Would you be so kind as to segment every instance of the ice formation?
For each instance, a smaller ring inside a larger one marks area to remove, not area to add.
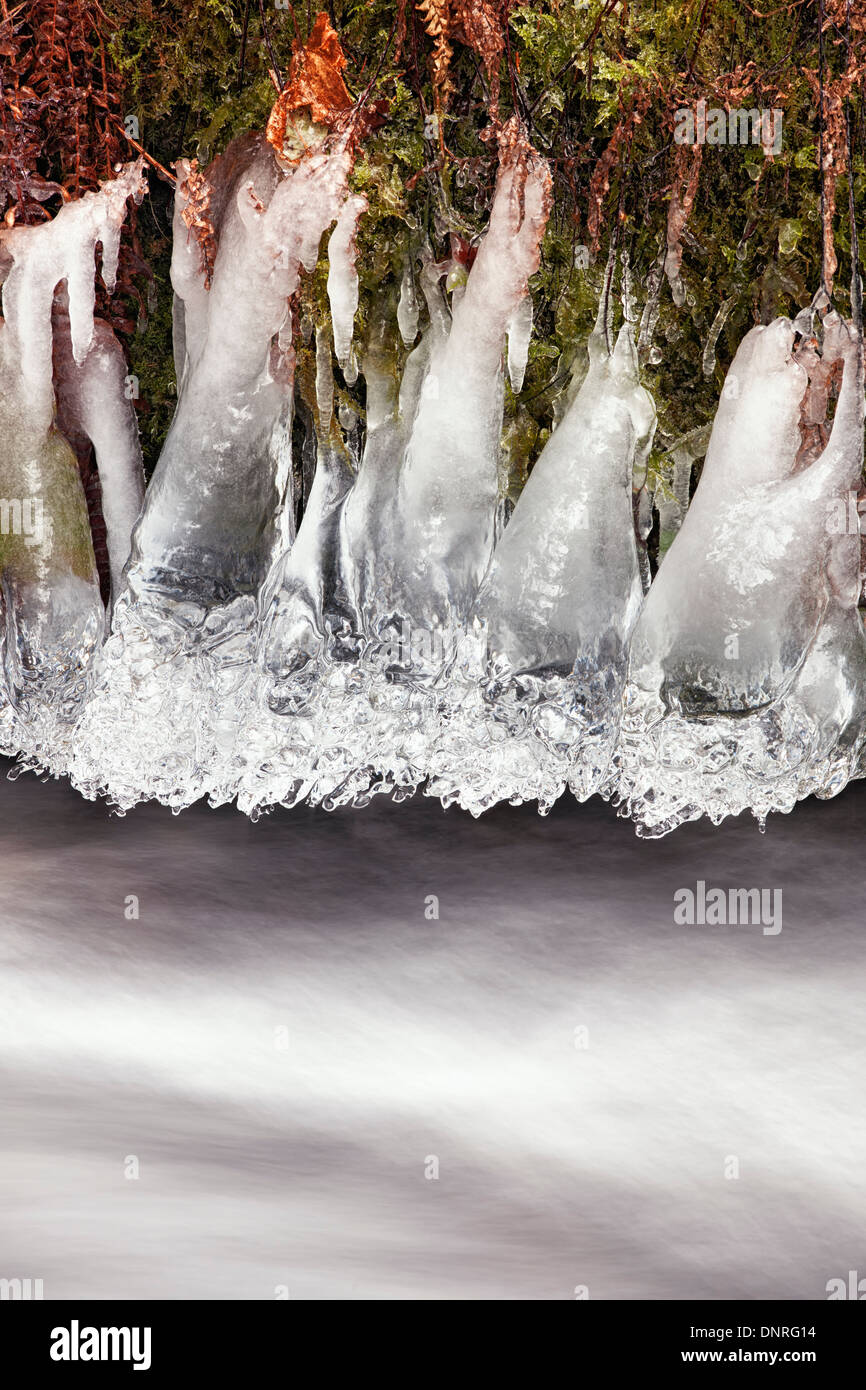
[[[830,313],[824,321],[823,363],[842,363],[843,381],[829,439],[820,455],[803,466],[799,425],[809,376],[795,353],[795,328],[787,318],[752,329],[741,344],[726,379],[698,489],[650,591],[633,638],[622,745],[620,797],[645,834],[656,835],[704,813],[716,820],[749,808],[762,820],[770,810],[786,811],[805,794],[831,795],[860,770],[866,718],[866,642],[859,613],[859,528],[849,522],[862,471],[864,407],[862,345],[852,327]]]
[[[679,211],[651,275],[638,338],[628,258],[621,254],[621,325],[614,331],[615,252],[609,258],[596,323],[554,408],[553,428],[514,506],[502,496],[504,403],[523,387],[534,320],[531,286],[550,209],[551,174],[515,119],[499,129],[499,169],[487,229],[474,246],[454,234],[449,258],[437,262],[423,237],[411,234],[394,286],[360,322],[357,239],[368,201],[350,189],[357,137],[345,98],[319,122],[283,103],[278,136],[243,135],[203,173],[179,160],[172,265],[177,411],[147,493],[123,354],[108,325],[95,318],[94,253],[101,245],[103,280],[112,286],[126,201],[142,194],[140,163],[43,224],[0,232],[0,482],[1,750],[70,778],[86,796],[105,794],[122,810],[152,796],[178,809],[203,796],[256,816],[276,804],[365,805],[373,795],[425,793],[478,814],[499,802],[535,801],[544,813],[563,792],[612,797],[649,837],[696,817],[790,810],[803,795],[831,795],[866,770],[866,639],[862,625],[858,494],[863,464],[864,392],[862,337],[819,296],[809,311],[750,330],[736,351],[713,422],[667,443],[667,484],[658,486],[659,567],[652,583],[646,542],[653,519],[647,472],[657,413],[639,373],[648,358],[665,269],[680,302]],[[110,572],[100,574],[81,477],[95,455]],[[301,270],[312,272],[327,257],[327,301],[297,321]],[[715,315],[702,366],[710,375],[731,299]],[[299,377],[297,343],[309,344]]]
[[[355,238],[360,217],[368,207],[366,197],[352,194],[346,199],[328,243],[328,262],[329,268],[327,286],[333,328],[334,352],[342,369],[349,365],[351,355],[354,320],[359,300],[358,276],[355,267]]]
[[[508,326],[507,362],[509,382],[515,394],[519,393],[522,389],[528,358],[533,322],[533,309],[531,296],[527,294],[514,311]]]
[[[458,299],[448,310],[439,281],[444,270],[426,261],[420,278],[429,310],[429,326],[408,360],[398,394],[382,343],[368,342],[362,359],[367,385],[367,440],[355,474],[341,442],[334,442],[320,405],[317,483],[294,546],[265,586],[261,607],[263,665],[274,681],[259,691],[244,732],[238,802],[248,811],[305,797],[329,805],[366,800],[376,790],[406,795],[433,774],[439,731],[462,681],[455,673],[467,659],[472,607],[493,553],[503,409],[503,356],[506,334],[536,268],[549,206],[550,177],[546,166],[521,140],[515,124],[503,134],[500,168],[490,221]]]
[[[80,365],[69,350],[71,344],[63,300],[55,308],[54,370],[58,426],[69,441],[83,438],[91,443],[95,452],[108,553],[112,602],[120,594],[123,572],[130,555],[131,535],[143,504],[145,484],[135,411],[127,388],[129,379],[123,350],[108,323],[96,320],[92,345]]]
[[[105,791],[121,805],[133,803],[148,792],[178,807],[213,789],[224,758],[236,741],[242,710],[240,698],[254,656],[256,596],[283,544],[292,537],[289,440],[293,408],[292,297],[302,268],[315,268],[322,235],[349,205],[356,219],[358,202],[350,203],[347,184],[353,156],[347,132],[329,141],[323,138],[299,160],[284,167],[264,137],[242,136],[207,170],[208,207],[216,248],[210,287],[205,285],[200,252],[183,216],[190,188],[181,168],[176,197],[172,281],[176,297],[177,410],[134,533],[126,589],[115,608],[113,631],[103,650],[98,682],[80,723],[71,771],[73,780],[87,795]],[[345,302],[349,248],[341,232],[339,277]]]
[[[123,356],[108,324],[95,320],[95,251],[100,245],[102,278],[109,291],[114,287],[127,198],[141,199],[144,189],[142,161],[127,166],[100,189],[64,206],[53,220],[36,226],[13,226],[0,232],[0,276],[3,280],[0,346],[0,563],[3,681],[0,690],[0,749],[40,756],[47,748],[57,758],[69,735],[91,661],[105,633],[105,613],[78,460],[73,445],[77,437],[96,450],[108,535],[113,587],[117,587],[128,552],[130,528],[140,508],[143,480],[137,431],[124,390]]]
[[[408,347],[413,346],[417,337],[419,322],[419,306],[411,261],[407,258],[401,281],[397,312],[398,326],[404,345]]]
[[[639,382],[631,324],[623,325],[612,351],[607,350],[601,319],[589,343],[589,368],[565,416],[552,435],[529,478],[499,542],[472,610],[480,651],[472,683],[452,710],[437,743],[431,790],[476,812],[503,798],[515,802],[534,798],[546,810],[568,785],[582,799],[607,787],[616,743],[630,632],[639,612],[643,593],[632,516],[633,474],[645,464],[654,432],[656,409]]]

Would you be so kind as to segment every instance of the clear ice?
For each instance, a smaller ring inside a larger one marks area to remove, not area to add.
[[[140,202],[145,186],[141,160],[127,166],[98,191],[64,205],[53,220],[34,226],[14,226],[0,231],[0,278],[3,282],[0,333],[0,638],[2,645],[2,683],[0,687],[0,750],[63,766],[66,747],[106,623],[83,485],[72,440],[78,436],[96,451],[108,539],[112,586],[116,593],[143,494],[141,458],[133,412],[124,394],[125,364],[110,325],[95,318],[95,252],[101,247],[101,277],[110,292],[115,286],[122,226],[129,197]]]
[[[621,751],[620,798],[643,834],[654,836],[705,813],[716,821],[749,808],[762,821],[770,811],[787,811],[806,794],[832,795],[861,770],[866,708],[866,641],[859,613],[859,528],[850,521],[863,466],[864,397],[862,347],[852,326],[830,313],[824,321],[823,363],[843,365],[843,380],[827,446],[810,462],[801,460],[800,419],[809,379],[795,352],[795,326],[785,318],[752,329],[741,344],[728,373],[697,491],[650,590],[633,638]]]
[[[349,188],[355,150],[350,124],[305,127],[302,147],[278,157],[264,136],[242,136],[200,176],[179,160],[172,263],[177,411],[147,492],[122,350],[107,324],[95,319],[94,251],[111,288],[127,201],[144,190],[140,162],[40,226],[0,231],[0,483],[1,751],[69,778],[85,796],[105,795],[122,811],[149,797],[179,809],[204,796],[256,816],[278,804],[362,805],[381,792],[401,799],[419,790],[478,815],[499,802],[535,802],[544,814],[563,793],[611,797],[644,836],[658,836],[695,817],[788,811],[805,795],[831,796],[866,769],[866,642],[862,621],[858,495],[863,465],[864,393],[862,338],[821,297],[796,317],[753,328],[739,344],[713,422],[666,444],[671,485],[657,490],[659,569],[651,578],[646,541],[654,521],[647,474],[657,415],[639,368],[649,356],[664,272],[681,300],[678,209],[648,286],[637,345],[630,268],[622,255],[621,322],[616,332],[612,250],[596,323],[555,406],[553,429],[514,506],[504,495],[505,402],[522,391],[533,327],[532,289],[551,202],[551,174],[514,119],[499,131],[499,170],[486,233],[442,262],[410,235],[394,291],[358,326],[357,237],[368,202]],[[110,600],[104,605],[78,459],[94,450],[107,536]],[[297,289],[325,255],[329,313],[297,323]],[[315,353],[315,389],[295,396],[298,333]],[[710,376],[730,300],[713,321],[702,366]],[[210,240],[190,231],[205,186]]]

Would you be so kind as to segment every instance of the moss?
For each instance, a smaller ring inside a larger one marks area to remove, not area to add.
[[[172,308],[173,294],[169,274],[171,243],[157,233],[149,241],[154,279],[149,291],[150,311],[141,329],[133,338],[130,348],[130,370],[138,379],[139,398],[135,402],[146,472],[151,473],[157,461],[174,413],[177,397],[177,386],[172,346]]]
[[[87,581],[95,578],[96,567],[86,504],[76,456],[64,438],[53,429],[45,439],[29,440],[19,432],[11,433],[5,439],[0,466],[5,498],[38,498],[42,504],[42,535],[0,533],[0,570],[16,583],[49,582],[52,575],[72,574]]]
[[[804,72],[817,62],[815,6],[776,7],[763,19],[734,0],[684,7],[679,0],[642,0],[603,12],[601,5],[541,0],[512,6],[508,25],[513,68],[502,67],[502,114],[517,106],[528,120],[534,145],[552,162],[556,200],[533,289],[536,323],[520,405],[510,402],[508,417],[539,450],[552,422],[554,404],[579,345],[592,327],[610,231],[630,253],[638,286],[645,279],[664,239],[672,172],[671,115],[677,104],[720,101],[721,74],[730,74],[727,92],[735,106],[784,107],[783,149],[770,161],[756,147],[706,147],[698,196],[684,239],[685,306],[676,309],[665,286],[656,338],[662,360],[645,367],[645,381],[659,404],[660,459],[665,443],[710,419],[735,346],[751,324],[808,302],[821,277],[816,105]],[[370,202],[359,232],[360,305],[356,332],[361,340],[384,307],[393,320],[397,286],[407,250],[427,240],[436,258],[446,255],[450,230],[472,238],[484,228],[495,174],[494,147],[479,138],[488,122],[485,82],[475,55],[455,42],[452,97],[442,125],[447,158],[440,168],[438,135],[428,119],[436,104],[427,66],[431,48],[414,5],[406,6],[407,31],[400,60],[395,62],[394,0],[335,0],[330,10],[349,61],[345,75],[350,91],[388,100],[387,119],[365,142],[352,181]],[[138,116],[145,146],[166,165],[183,153],[209,158],[241,130],[263,125],[274,96],[257,7],[252,5],[243,76],[239,83],[243,9],[227,0],[106,0],[107,12],[119,27],[111,50],[125,82],[127,109]],[[156,184],[141,216],[143,247],[156,273],[156,309],[132,350],[144,400],[141,418],[148,464],[154,461],[174,404],[167,263],[168,189]],[[649,104],[630,141],[618,151],[603,202],[599,253],[588,267],[576,262],[575,249],[587,245],[593,173],[622,117],[641,93]],[[295,32],[292,12],[265,6],[271,51],[285,73]],[[837,198],[838,303],[846,309],[850,248],[844,178]],[[854,90],[855,198],[861,223],[866,202],[862,104]],[[702,371],[703,346],[721,302],[735,301],[718,343],[716,368],[709,378]],[[326,311],[320,277],[304,288],[315,318]],[[839,73],[845,53],[830,36],[827,46],[828,73]],[[308,23],[304,6],[294,6],[301,38]],[[364,406],[361,388],[350,393],[356,408]]]

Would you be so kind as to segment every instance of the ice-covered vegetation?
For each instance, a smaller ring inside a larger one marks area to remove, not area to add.
[[[144,160],[128,163],[45,219],[0,230],[0,438],[2,661],[0,748],[124,809],[153,797],[178,809],[203,796],[255,816],[276,805],[362,806],[374,795],[424,793],[478,814],[501,801],[550,807],[564,793],[611,797],[644,835],[659,835],[694,817],[787,811],[806,794],[832,795],[866,770],[866,671],[858,501],[863,469],[864,367],[857,273],[847,319],[824,246],[820,292],[743,331],[708,425],[695,421],[658,453],[659,392],[648,368],[666,352],[663,314],[688,304],[682,252],[700,161],[677,156],[665,232],[642,284],[614,221],[606,267],[593,259],[594,320],[560,359],[549,428],[527,460],[520,403],[540,331],[533,290],[556,205],[554,163],[534,146],[526,110],[502,116],[493,85],[485,141],[497,158],[485,224],[431,244],[429,229],[408,220],[388,275],[368,274],[377,195],[369,150],[384,116],[366,90],[354,100],[342,81],[345,58],[324,14],[304,45],[298,41],[265,129],[238,134],[211,163],[176,160],[172,232],[174,415],[146,490],[124,349],[96,300],[114,287],[123,221],[145,194]],[[696,369],[704,381],[716,377],[718,342],[736,296],[716,307]],[[638,102],[612,148],[633,137],[646,108]],[[446,109],[447,78],[434,79],[439,120]],[[88,467],[98,475],[99,508],[85,489]],[[489,78],[498,54],[479,48]],[[646,546],[657,517],[652,566]]]

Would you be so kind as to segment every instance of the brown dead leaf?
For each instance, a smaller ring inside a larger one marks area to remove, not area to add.
[[[346,63],[339,39],[324,11],[317,16],[306,46],[295,40],[287,81],[274,106],[267,127],[267,140],[281,154],[285,140],[287,120],[291,112],[307,108],[314,122],[332,128],[340,117],[353,103],[341,75]]]

